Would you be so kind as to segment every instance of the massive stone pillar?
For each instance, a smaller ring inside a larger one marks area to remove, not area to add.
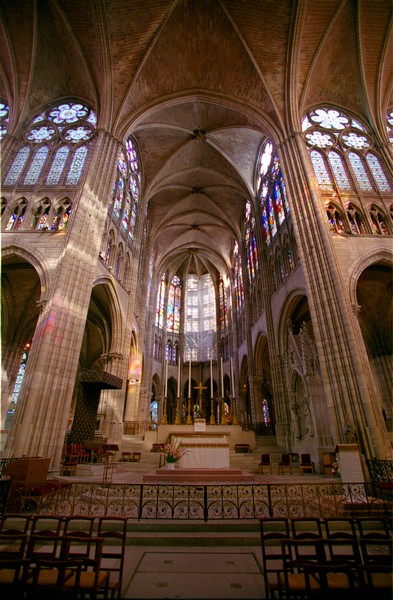
[[[58,465],[61,457],[63,444],[78,367],[78,363],[100,246],[107,213],[107,202],[110,197],[118,145],[112,137],[99,130],[92,158],[85,182],[74,204],[75,211],[70,220],[70,226],[65,235],[64,245],[48,290],[44,290],[46,303],[39,319],[33,338],[27,367],[10,433],[7,440],[5,454],[12,456],[24,455],[50,457],[53,465]]]
[[[285,180],[291,197],[292,220],[297,240],[300,259],[306,281],[308,299],[324,388],[336,444],[345,441],[348,429],[355,429],[362,453],[367,457],[386,457],[388,451],[386,443],[381,434],[378,412],[373,404],[371,371],[368,362],[364,360],[365,354],[360,347],[362,341],[357,334],[347,291],[344,289],[342,275],[328,230],[322,202],[302,134],[298,133],[285,140],[281,146],[281,156]]]

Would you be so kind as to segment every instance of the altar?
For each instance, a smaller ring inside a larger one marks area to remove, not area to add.
[[[187,453],[179,460],[179,468],[183,469],[224,468],[228,468],[230,465],[228,436],[225,434],[214,434],[199,432],[188,434],[172,435],[172,440],[176,443],[181,443],[181,446],[187,449]]]

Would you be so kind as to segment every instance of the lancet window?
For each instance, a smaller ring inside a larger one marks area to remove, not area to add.
[[[234,244],[233,257],[234,255],[234,282],[235,296],[238,312],[242,308],[244,300],[243,270],[241,256],[240,257],[239,246],[237,239]]]
[[[290,209],[284,180],[278,155],[271,141],[267,140],[263,145],[260,157],[257,165],[256,182],[257,194],[260,206],[263,232],[265,236],[266,243],[270,244],[288,215]]]
[[[181,282],[179,277],[176,275],[172,277],[171,283],[169,287],[167,309],[167,332],[180,333],[180,321],[181,299]]]
[[[21,229],[27,207],[27,200],[24,198],[20,198],[13,207],[12,212],[6,224],[5,229],[7,231]]]
[[[161,278],[158,291],[156,305],[156,318],[155,325],[161,329],[163,329],[164,325],[165,303],[165,299],[167,280],[166,274],[164,273]]]
[[[376,196],[383,202],[387,195],[391,196],[392,188],[382,159],[378,153],[374,139],[367,127],[348,113],[334,108],[322,106],[309,111],[303,120],[303,130],[317,182],[322,194],[336,194],[338,201],[342,200],[342,207],[334,206],[329,202],[326,210],[329,227],[333,232],[349,232],[357,234],[382,233],[379,227],[375,227],[370,207],[371,199]],[[393,113],[389,112],[387,118],[388,135],[392,137]],[[361,206],[356,210],[345,206],[350,198]],[[344,211],[348,215],[348,220],[342,218]]]
[[[7,133],[8,132],[9,118],[9,108],[8,103],[1,99],[0,100],[0,141],[2,141]]]
[[[389,109],[387,113],[386,123],[389,140],[391,145],[393,146],[393,109]]]
[[[247,270],[250,284],[253,281],[259,268],[256,239],[255,228],[255,218],[252,214],[251,209],[251,203],[247,200],[245,211],[245,238],[246,250]]]
[[[227,297],[225,288],[224,283],[220,276],[219,285],[219,294],[220,316],[220,327],[221,331],[225,330],[228,324],[227,319],[227,311],[228,307],[227,302]]]
[[[212,350],[215,346],[216,316],[215,290],[210,274],[207,273],[200,276],[193,274],[188,274],[186,281],[185,304],[185,327],[184,350],[184,360],[201,361],[210,359]]]
[[[44,187],[51,187],[60,185],[74,187],[78,185],[84,172],[91,146],[95,133],[96,115],[90,108],[80,103],[69,101],[51,107],[38,114],[30,122],[24,133],[24,142],[16,151],[14,158],[6,169],[3,184],[3,188],[33,187],[37,185]],[[0,113],[6,111],[6,103],[0,103]]]

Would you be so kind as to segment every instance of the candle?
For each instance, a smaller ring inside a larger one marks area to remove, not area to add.
[[[213,398],[213,383],[212,366],[212,359],[210,359],[210,375],[211,389],[211,393],[210,397]]]
[[[177,396],[179,399],[180,395],[180,362],[180,357],[178,357],[178,377],[177,392]]]
[[[223,361],[222,357],[220,358],[221,364],[221,387],[222,397],[224,397],[224,383],[223,366]]]
[[[165,388],[164,397],[167,397],[167,393],[168,377],[168,361],[166,358],[165,363],[165,376],[164,374],[165,382]]]
[[[189,371],[188,388],[188,398],[191,398],[191,357],[189,360]]]
[[[232,397],[235,398],[235,394],[234,379],[233,362],[232,356],[230,359],[231,378],[231,387]]]

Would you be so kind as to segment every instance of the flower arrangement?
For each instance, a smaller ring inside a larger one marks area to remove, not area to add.
[[[186,448],[181,446],[182,439],[177,442],[174,442],[167,444],[161,446],[161,450],[164,455],[166,463],[176,463],[188,452]]]
[[[333,464],[332,462],[332,475],[335,476],[337,475],[338,476],[340,475],[340,471],[338,462],[334,462]]]

